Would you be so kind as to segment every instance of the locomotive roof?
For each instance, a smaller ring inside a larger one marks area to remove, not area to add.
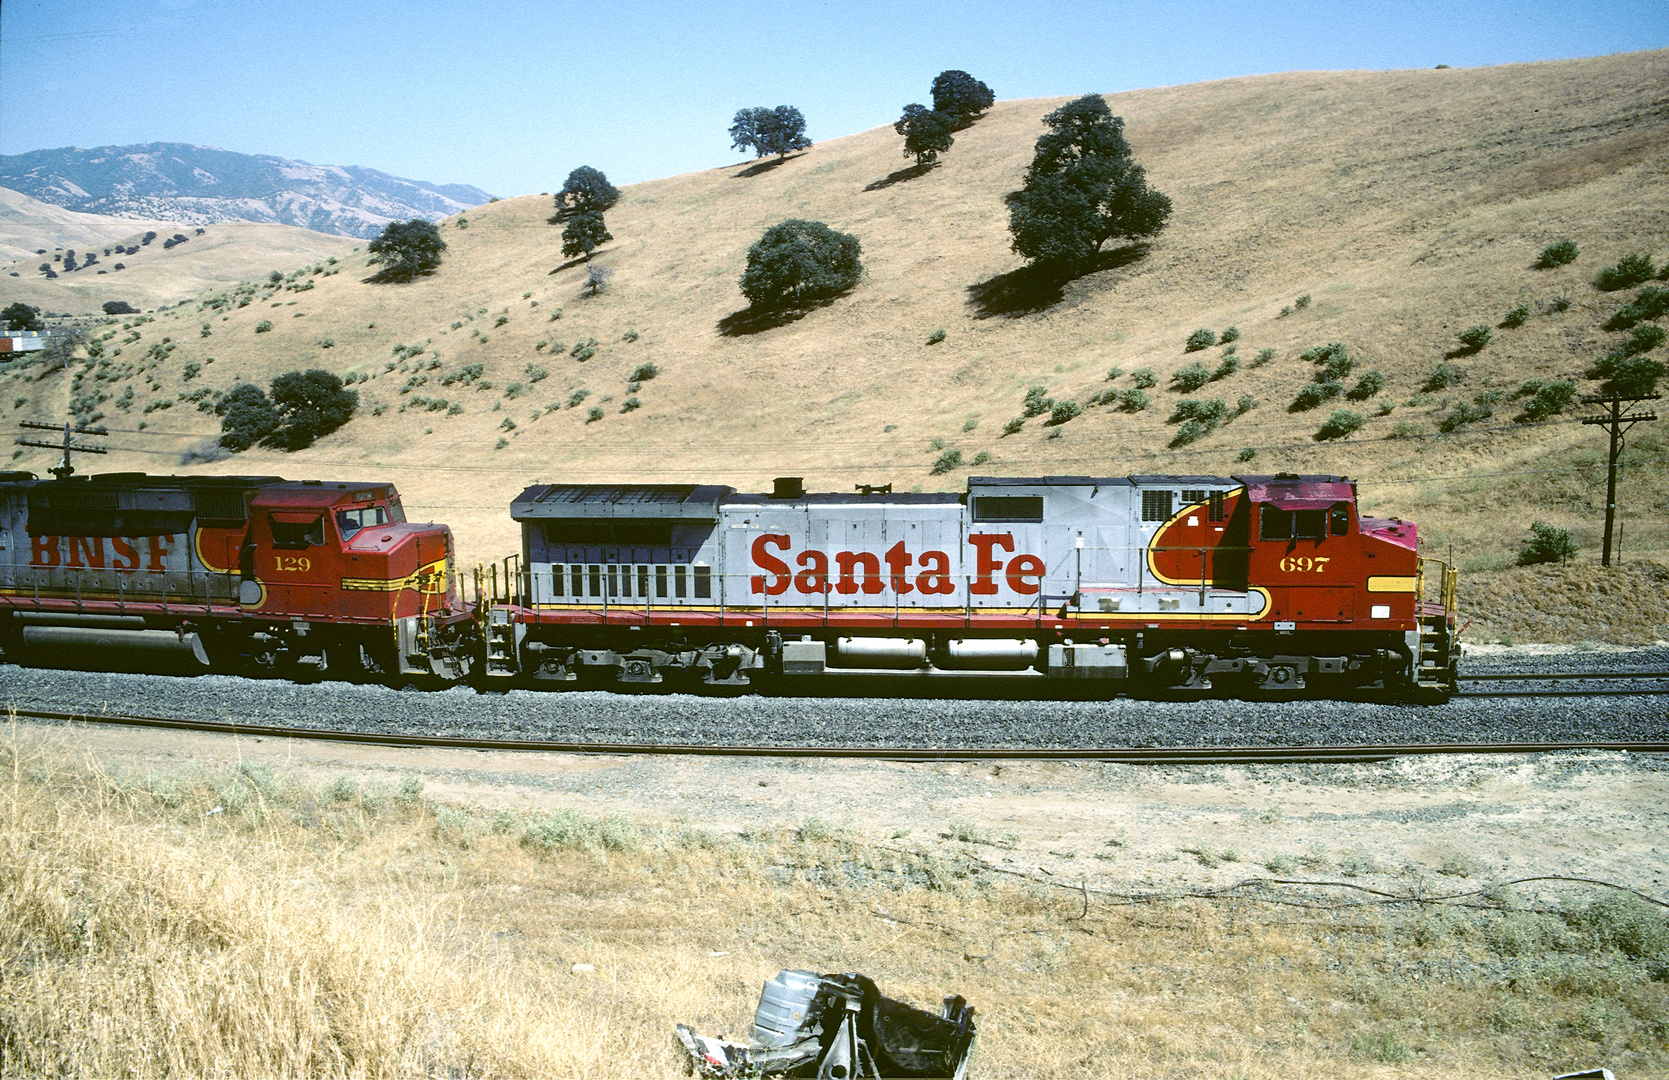
[[[728,486],[684,484],[618,484],[612,485],[543,484],[527,487],[510,505],[513,520],[595,518],[640,518],[663,519],[692,518],[716,521],[718,502],[735,491]]]
[[[866,495],[854,490],[853,492],[805,493],[789,498],[779,498],[769,494],[741,493],[724,499],[726,506],[757,505],[849,505],[854,506],[877,505],[928,505],[959,504],[964,496],[954,492],[931,492],[927,493],[907,492],[888,493],[876,492]]]
[[[304,481],[293,481],[264,485],[254,501],[264,507],[328,508],[343,502],[357,502],[368,501],[386,493],[390,497],[394,497],[394,486],[388,482],[367,482],[359,483]]]
[[[260,487],[284,482],[282,477],[266,475],[225,475],[203,476],[154,475],[139,472],[119,472],[76,476],[63,479],[36,477],[33,473],[21,472],[0,472],[0,482],[28,484],[38,492],[62,491],[69,492],[91,488],[107,489],[114,488],[185,488]]]
[[[1251,501],[1274,504],[1291,509],[1323,509],[1337,502],[1353,502],[1355,497],[1354,484],[1345,476],[1279,474],[1274,476],[1244,476],[1235,478],[1245,484]]]

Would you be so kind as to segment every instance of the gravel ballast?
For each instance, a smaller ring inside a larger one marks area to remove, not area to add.
[[[221,676],[180,677],[60,671],[0,665],[0,701],[19,710],[100,712],[334,730],[556,742],[807,747],[987,748],[1056,749],[1095,747],[1669,741],[1669,709],[1662,695],[1479,697],[1426,706],[1327,701],[1250,702],[1212,699],[1196,701],[1023,701],[940,698],[704,696],[583,691],[480,693],[462,686],[431,694],[333,682],[308,684]],[[1468,658],[1461,674],[1669,670],[1669,647],[1621,652],[1575,652],[1558,655],[1508,652]]]

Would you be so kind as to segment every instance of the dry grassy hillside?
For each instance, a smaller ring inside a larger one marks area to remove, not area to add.
[[[246,278],[265,277],[276,268],[288,271],[300,263],[347,255],[360,241],[283,225],[243,222],[196,226],[76,213],[0,187],[0,296],[5,304],[21,301],[47,312],[98,316],[106,301],[119,300],[142,310],[188,301],[207,290],[224,289]],[[95,266],[64,273],[47,280],[37,268],[65,250],[75,250],[79,261],[89,250],[99,258]],[[186,235],[187,242],[165,250],[163,242],[174,235]],[[158,234],[150,244],[141,243],[147,231]],[[114,249],[138,247],[132,255]]]
[[[1669,51],[1487,69],[1283,74],[1125,93],[1108,98],[1152,184],[1175,201],[1172,222],[1141,258],[1072,282],[1055,304],[1016,313],[981,303],[1021,262],[1010,250],[1004,194],[1017,188],[1052,100],[1003,102],[963,133],[938,168],[909,179],[891,126],[825,142],[784,162],[742,163],[632,186],[606,217],[615,239],[594,260],[615,273],[606,293],[585,296],[586,265],[564,263],[548,195],[504,200],[442,223],[448,253],[437,274],[404,286],[365,284],[364,255],[306,267],[282,290],[260,287],[245,308],[183,306],[111,339],[128,362],[167,336],[176,349],[142,376],[141,402],[313,366],[363,375],[359,417],[312,449],[294,455],[246,454],[206,469],[393,478],[415,508],[452,521],[470,558],[513,547],[504,505],[525,483],[543,480],[704,480],[760,489],[775,475],[804,475],[815,489],[892,481],[904,489],[961,487],[969,468],[931,474],[941,448],[991,456],[978,473],[1341,472],[1360,478],[1367,508],[1423,521],[1429,546],[1478,572],[1507,565],[1533,518],[1571,527],[1587,559],[1596,557],[1604,491],[1602,434],[1565,417],[1517,426],[1511,397],[1492,403],[1494,416],[1439,437],[1436,422],[1454,403],[1516,390],[1525,378],[1575,378],[1617,338],[1600,325],[1631,294],[1596,291],[1595,272],[1634,251],[1669,258]],[[861,238],[866,277],[848,296],[782,326],[728,335],[722,322],[745,307],[737,286],[749,246],[771,223],[809,217]],[[1335,340],[1387,380],[1355,436],[1325,443],[1312,438],[1338,402],[1296,414],[1286,407],[1316,371],[1299,353]],[[1240,370],[1192,395],[1258,405],[1187,448],[1172,450],[1173,373],[1196,360],[1219,366],[1227,348],[1184,354],[1190,331],[1235,326]],[[1635,431],[1621,496],[1628,554],[1666,555],[1664,424]],[[185,402],[160,416],[106,412],[113,443],[136,449],[98,464],[163,471],[216,424]],[[1160,376],[1149,409],[1134,414],[1099,405],[1057,428],[1037,418],[1004,437],[1030,385],[1082,404],[1146,366]],[[1467,326],[1497,323],[1520,302],[1535,313],[1473,356],[1449,359],[1469,374],[1456,388],[1419,391]],[[5,387],[10,416],[61,419],[71,386],[63,377]],[[1544,245],[1569,236],[1582,252],[1571,266],[1532,269]],[[443,379],[476,362],[485,370],[474,388]],[[188,386],[179,379],[184,360],[216,361]],[[627,377],[644,362],[659,370],[633,394]],[[596,340],[593,358],[573,359],[575,344]],[[1644,624],[1619,633],[1667,634]]]

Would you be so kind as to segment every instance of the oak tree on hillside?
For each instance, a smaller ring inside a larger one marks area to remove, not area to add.
[[[582,254],[588,262],[595,248],[613,239],[606,226],[603,214],[595,211],[581,211],[570,216],[562,234],[562,255],[571,258]]]
[[[964,71],[952,69],[941,72],[933,81],[931,88],[934,110],[956,119],[957,126],[965,126],[994,103],[994,94],[987,85]]]
[[[1123,134],[1123,119],[1112,115],[1100,95],[1085,95],[1043,118],[1050,130],[1038,139],[1022,190],[1009,197],[1012,249],[1033,262],[1069,266],[1088,263],[1111,237],[1134,239],[1155,235],[1165,224],[1172,210],[1169,198],[1147,186],[1144,169],[1134,162]]]
[[[434,223],[423,219],[414,219],[404,222],[391,222],[367,245],[374,263],[381,263],[384,269],[370,279],[377,282],[409,281],[417,276],[431,273],[440,265],[441,255],[447,246]]]
[[[860,241],[854,236],[836,231],[822,223],[791,218],[767,229],[759,241],[750,247],[740,287],[754,309],[766,309],[795,306],[833,297],[853,287],[862,274]]]
[[[954,141],[952,133],[956,126],[956,118],[947,113],[927,109],[919,104],[913,103],[905,106],[902,117],[894,124],[895,131],[905,137],[904,156],[914,156],[918,166],[925,166],[934,162],[939,154],[949,150]]]
[[[214,409],[221,417],[221,446],[235,453],[244,451],[272,434],[281,423],[278,412],[262,389],[251,383],[240,383],[221,398]]]
[[[572,171],[555,197],[556,209],[560,215],[588,212],[600,213],[612,207],[619,200],[620,192],[607,179],[605,173],[589,166],[581,166]]]
[[[740,150],[752,148],[757,158],[774,153],[780,157],[794,151],[808,148],[813,144],[805,135],[805,120],[798,108],[782,105],[773,109],[765,107],[744,108],[738,111],[729,130],[733,148]]]
[[[271,396],[252,383],[237,384],[215,407],[222,420],[221,446],[239,453],[258,443],[278,449],[299,451],[348,422],[358,404],[358,392],[344,388],[339,376],[317,368],[304,372],[294,371],[279,375],[271,383]]]
[[[38,309],[19,301],[11,304],[0,312],[0,320],[4,321],[8,330],[19,331],[37,331],[41,329],[42,324],[39,318]]]
[[[286,450],[299,450],[343,426],[352,416],[358,403],[358,392],[344,388],[340,376],[321,369],[311,369],[305,372],[292,371],[275,377],[271,385],[270,398],[280,417],[280,428],[267,437],[267,444]]]

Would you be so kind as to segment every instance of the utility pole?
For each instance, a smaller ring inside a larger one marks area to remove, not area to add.
[[[1609,430],[1610,440],[1607,495],[1602,566],[1611,566],[1612,544],[1616,505],[1616,489],[1618,465],[1624,434],[1637,423],[1657,420],[1655,413],[1624,413],[1624,406],[1631,408],[1644,401],[1657,400],[1662,396],[1657,394],[1640,395],[1587,395],[1582,398],[1583,404],[1608,406],[1607,414],[1583,418],[1583,425],[1605,425]]]
[[[71,452],[106,454],[107,450],[103,448],[81,445],[72,442],[72,432],[70,424],[66,421],[62,426],[62,444],[26,440],[22,439],[16,440],[16,445],[38,447],[50,449],[62,449],[63,455],[60,464],[48,470],[58,479],[63,480],[74,474],[75,470],[71,461]],[[58,426],[20,420],[19,426],[24,428],[51,431],[58,431]],[[77,430],[74,434],[91,435],[101,435],[104,433],[82,430]]]

